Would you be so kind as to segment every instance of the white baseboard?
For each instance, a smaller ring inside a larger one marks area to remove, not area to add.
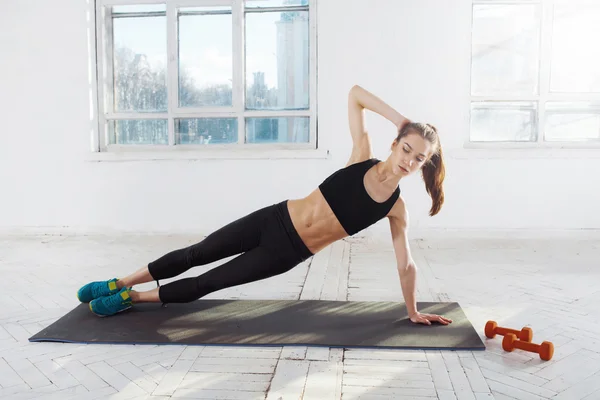
[[[409,231],[409,240],[443,239],[448,238],[455,239],[468,238],[495,239],[556,239],[563,238],[585,240],[600,240],[600,229],[547,229],[543,228],[529,229],[504,229],[492,228],[488,229],[476,228],[428,228],[420,229],[416,228]],[[13,227],[7,226],[0,226],[0,235],[9,236],[38,236],[43,235],[54,236],[169,236],[190,235],[202,237],[210,233],[199,230],[181,230],[177,231],[169,230],[146,230],[112,229],[100,227],[40,226]],[[369,229],[354,236],[355,239],[366,239],[378,241],[391,241],[389,229]]]
[[[38,227],[32,226],[6,227],[0,226],[0,235],[9,236],[169,236],[192,235],[201,237],[206,236],[206,232],[187,230],[176,231],[174,230],[144,230],[120,229],[85,227],[75,227],[63,226],[59,227],[53,226],[43,226]]]
[[[429,228],[425,229],[414,229],[409,232],[409,240],[446,239],[444,238],[459,239],[477,238],[484,239],[558,239],[563,238],[585,240],[600,240],[600,229],[549,229],[543,228],[521,229],[504,229],[492,228],[488,229],[476,228]],[[386,234],[378,233],[372,234],[373,238],[378,237],[385,238]]]

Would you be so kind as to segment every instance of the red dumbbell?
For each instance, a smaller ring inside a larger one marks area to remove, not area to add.
[[[515,348],[527,351],[532,352],[538,353],[541,359],[547,361],[551,359],[553,355],[554,351],[554,347],[552,342],[545,341],[540,344],[536,344],[522,341],[518,340],[516,335],[510,333],[503,337],[502,345],[503,349],[508,352],[512,352]]]
[[[502,335],[504,336],[510,333],[515,335],[522,341],[527,342],[531,342],[533,335],[532,329],[527,327],[522,328],[520,331],[508,328],[498,327],[496,321],[488,321],[485,326],[485,334],[487,338],[493,338],[497,335]]]

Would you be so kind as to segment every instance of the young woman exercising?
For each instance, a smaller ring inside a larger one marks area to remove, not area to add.
[[[112,315],[130,308],[133,304],[145,302],[178,303],[194,301],[212,292],[234,286],[265,279],[288,271],[334,242],[363,230],[385,217],[389,220],[401,286],[410,320],[415,323],[430,324],[434,321],[445,325],[453,321],[442,316],[421,313],[417,310],[416,293],[416,266],[411,256],[407,236],[408,214],[398,186],[400,179],[421,169],[426,188],[432,200],[430,216],[438,213],[444,201],[443,184],[445,172],[440,144],[436,129],[428,124],[411,122],[380,99],[359,86],[353,86],[348,95],[349,126],[353,144],[352,153],[346,166],[332,174],[305,198],[288,200],[255,211],[217,230],[198,243],[168,253],[126,277],[88,283],[77,292],[81,302],[89,302],[91,311],[100,316]],[[374,158],[364,119],[364,109],[378,113],[396,125],[397,135],[391,144],[391,153],[384,162]],[[131,289],[134,285],[177,276],[195,266],[208,264],[239,253],[237,257],[197,277],[177,280],[141,293]]]

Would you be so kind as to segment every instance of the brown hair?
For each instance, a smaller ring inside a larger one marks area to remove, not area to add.
[[[432,204],[429,215],[434,216],[439,212],[444,202],[443,182],[445,177],[445,169],[442,150],[437,130],[433,125],[422,123],[410,122],[402,126],[395,141],[399,142],[401,138],[413,133],[419,134],[423,138],[432,144],[432,154],[422,167],[422,176],[425,183],[426,189],[432,200]]]

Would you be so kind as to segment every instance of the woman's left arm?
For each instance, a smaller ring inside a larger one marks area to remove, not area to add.
[[[393,245],[396,257],[399,276],[402,290],[409,318],[412,322],[430,325],[432,321],[440,322],[445,325],[453,321],[449,319],[435,314],[425,314],[421,313],[417,310],[416,291],[417,268],[414,261],[411,256],[407,233],[408,223],[408,213],[403,205],[395,208],[388,216],[390,224]]]
[[[416,279],[417,273],[415,264],[410,253],[407,233],[408,217],[406,210],[401,210],[400,216],[392,214],[388,216],[390,225],[393,246],[397,263],[397,268],[408,314],[411,319],[418,314],[416,299]]]

